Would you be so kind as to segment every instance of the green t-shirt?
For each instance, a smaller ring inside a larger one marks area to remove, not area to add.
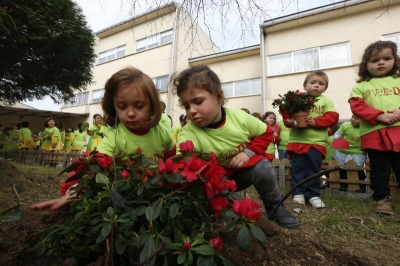
[[[282,150],[286,150],[286,147],[289,140],[290,131],[291,129],[286,127],[283,122],[284,121],[280,121],[279,120],[278,125],[280,129],[279,133],[280,139],[278,146],[278,149]]]
[[[179,125],[177,125],[172,129],[172,133],[173,139],[176,143],[177,140],[177,137],[179,133],[182,129],[182,127],[180,123]]]
[[[297,129],[295,128],[291,129],[288,143],[314,144],[322,146],[326,146],[328,135],[328,128],[316,129],[312,127],[309,127],[305,129]],[[313,118],[319,117],[323,115],[324,113],[329,112],[336,112],[335,108],[332,101],[323,95],[321,95],[315,98],[320,99],[315,103],[315,107],[309,111],[309,115]]]
[[[46,127],[44,131],[45,132],[47,132],[48,136],[47,138],[43,139],[41,149],[52,149],[51,146],[52,144],[56,144],[60,142],[61,142],[61,138],[59,130],[57,127],[53,126],[54,127]],[[56,148],[57,150],[57,147]]]
[[[118,123],[117,128],[109,127],[104,131],[104,137],[97,148],[97,151],[112,156],[116,155],[123,160],[128,159],[128,154],[133,154],[137,153],[137,149],[140,147],[143,152],[145,157],[153,160],[157,162],[164,160],[164,153],[170,151],[174,148],[175,144],[172,138],[172,133],[164,126],[159,124],[155,127],[151,128],[147,134],[143,135],[137,135],[131,132],[121,123]]]
[[[101,137],[99,134],[104,126],[100,125],[100,126],[96,124],[97,125],[91,125],[88,130],[88,134],[90,137],[87,146],[87,151],[91,151],[95,149],[100,142],[101,141]]]
[[[72,133],[74,134],[74,138],[72,144],[72,150],[82,150],[86,140],[86,135],[87,135],[86,131],[80,132],[78,131],[80,130],[76,130]]]
[[[360,127],[355,127],[350,123],[352,122],[344,122],[335,134],[335,136],[339,136],[340,135],[341,137],[349,142],[349,148],[347,149],[339,149],[341,153],[348,154],[364,154],[364,152],[360,149],[361,145]]]
[[[171,120],[166,113],[162,113],[161,118],[159,123],[163,124],[166,128],[172,130],[172,124]]]
[[[332,147],[333,137],[334,136],[328,136],[326,146],[326,155],[322,163],[329,163],[329,161],[334,160],[333,156],[336,150],[336,149]]]
[[[354,97],[358,98],[362,98],[366,104],[376,109],[384,111],[385,113],[389,110],[394,110],[400,108],[400,78],[394,78],[390,76],[383,78],[374,78],[369,81],[364,81],[360,83],[353,87],[349,99]],[[398,121],[392,125],[388,125],[380,123],[372,125],[365,121],[361,119],[360,122],[360,135],[362,136],[366,134],[384,127],[400,126],[400,121]]]
[[[180,143],[190,140],[193,142],[195,152],[202,153],[206,156],[212,152],[216,154],[217,159],[222,166],[227,166],[232,157],[244,150],[251,139],[266,133],[266,126],[263,122],[256,118],[239,109],[234,109],[224,108],[226,113],[226,119],[225,123],[222,127],[215,129],[204,127],[199,127],[190,121],[186,124],[178,135],[177,146],[178,148]]]
[[[65,132],[64,148],[64,149],[69,150],[71,149],[73,141],[74,141],[75,135],[73,132],[69,132],[68,135],[68,137],[66,133]]]

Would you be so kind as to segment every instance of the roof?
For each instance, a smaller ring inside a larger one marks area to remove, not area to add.
[[[25,116],[23,117],[33,116],[46,118],[50,117],[61,118],[79,117],[84,118],[89,117],[90,113],[74,113],[64,112],[54,111],[42,110],[27,108],[5,107],[0,106],[0,117],[2,117],[8,115]]]
[[[258,54],[260,53],[260,45],[252,45],[254,46],[249,46],[247,47],[230,50],[212,54],[188,59],[189,64],[192,66],[199,64],[208,64],[216,62],[220,62],[222,60],[227,60],[244,57],[251,55]]]

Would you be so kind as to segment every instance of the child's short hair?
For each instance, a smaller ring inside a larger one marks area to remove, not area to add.
[[[268,112],[265,112],[262,118],[262,122],[263,120],[265,123],[266,118],[271,114],[273,114],[275,117],[275,123],[276,121],[276,114],[275,113],[271,111],[266,111]]]
[[[175,74],[172,79],[173,90],[180,96],[186,89],[191,88],[204,89],[212,95],[216,96],[218,101],[223,105],[225,102],[224,94],[222,89],[220,80],[216,73],[209,68],[208,66],[204,65],[198,65],[184,70],[178,74]]]
[[[27,127],[31,124],[30,123],[26,121],[22,121],[24,122],[21,122],[21,126],[23,127]]]
[[[303,83],[303,86],[304,88],[312,76],[316,76],[323,77],[325,79],[326,83],[325,91],[326,90],[327,90],[329,82],[329,79],[327,75],[324,71],[313,71],[309,73],[306,77]]]
[[[368,81],[372,79],[373,77],[369,72],[367,66],[370,56],[373,51],[378,51],[378,52],[384,49],[388,48],[392,50],[394,58],[394,64],[392,69],[387,74],[388,76],[399,77],[400,75],[400,60],[398,55],[397,54],[397,44],[391,41],[378,41],[371,44],[365,49],[360,63],[359,66],[358,74],[359,78],[356,83],[359,83],[363,81]]]
[[[66,130],[68,130],[68,128],[71,128],[71,132],[75,131],[74,130],[73,126],[69,126],[71,125],[67,126]]]
[[[150,99],[151,105],[151,119],[147,124],[151,127],[156,126],[159,122],[162,114],[159,95],[154,83],[150,77],[138,69],[131,67],[127,67],[117,72],[110,77],[107,81],[105,85],[105,91],[102,102],[102,107],[104,115],[104,123],[110,126],[114,126],[118,122],[117,113],[116,109],[114,105],[114,99],[117,92],[120,88],[127,86],[134,86],[143,90],[147,93]]]
[[[55,122],[55,120],[54,119],[50,117],[51,118],[47,118],[44,124],[45,127],[48,127],[48,123],[51,119],[52,120]]]

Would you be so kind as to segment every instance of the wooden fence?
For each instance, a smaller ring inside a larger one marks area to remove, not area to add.
[[[75,158],[79,157],[82,153],[79,151],[71,151],[67,152],[63,151],[45,151],[29,149],[19,149],[7,154],[1,154],[1,158],[2,157],[7,160],[11,160],[18,163],[42,165],[42,166],[49,165],[56,166],[62,168],[69,166]]]
[[[349,191],[353,191],[358,190],[360,184],[370,185],[370,167],[358,167],[354,161],[349,161],[342,169],[346,171],[347,179],[340,179],[340,172],[339,170],[331,172],[328,178],[324,176],[320,177],[321,187],[323,181],[329,182],[329,187],[332,189],[339,189],[341,183],[347,184],[348,188],[346,189]],[[275,159],[271,162],[274,165],[279,187],[282,188],[290,189],[291,169],[290,163],[288,159]],[[400,201],[400,189],[399,178],[396,178],[393,172],[392,172],[389,185],[390,185],[392,199],[395,201]],[[322,168],[323,170],[339,165],[335,160],[329,161],[329,165],[323,165]],[[364,181],[358,179],[358,171],[365,171],[366,175],[366,180]]]

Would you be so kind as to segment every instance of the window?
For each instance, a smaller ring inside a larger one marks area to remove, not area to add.
[[[104,63],[112,60],[120,58],[125,56],[126,45],[124,45],[114,48],[111,49],[104,52],[99,53],[98,65],[99,64]]]
[[[74,106],[83,105],[88,103],[88,98],[89,92],[83,92],[75,95],[75,98],[73,103],[64,103],[64,107],[69,107]]]
[[[349,43],[342,43],[296,51],[283,54],[275,55],[268,57],[269,66],[268,71],[268,76],[299,72],[311,70],[329,68],[350,65],[351,63]]]
[[[392,41],[396,43],[398,48],[397,53],[400,57],[400,32],[398,33],[391,34],[387,35],[383,35],[382,38],[382,40],[387,41]]]
[[[255,79],[245,80],[226,83],[222,83],[222,89],[226,98],[239,96],[256,95],[261,93],[261,81],[260,77]]]
[[[164,32],[152,35],[142,39],[136,41],[136,51],[138,52],[157,47],[164,44],[171,43],[172,41],[173,34],[173,30],[169,30]]]
[[[104,94],[104,89],[100,89],[98,90],[94,90],[93,92],[92,99],[92,103],[96,103],[101,102],[102,99]]]
[[[163,76],[161,76],[153,78],[153,81],[155,85],[159,92],[164,92],[168,90],[168,84],[169,76],[167,75]]]

